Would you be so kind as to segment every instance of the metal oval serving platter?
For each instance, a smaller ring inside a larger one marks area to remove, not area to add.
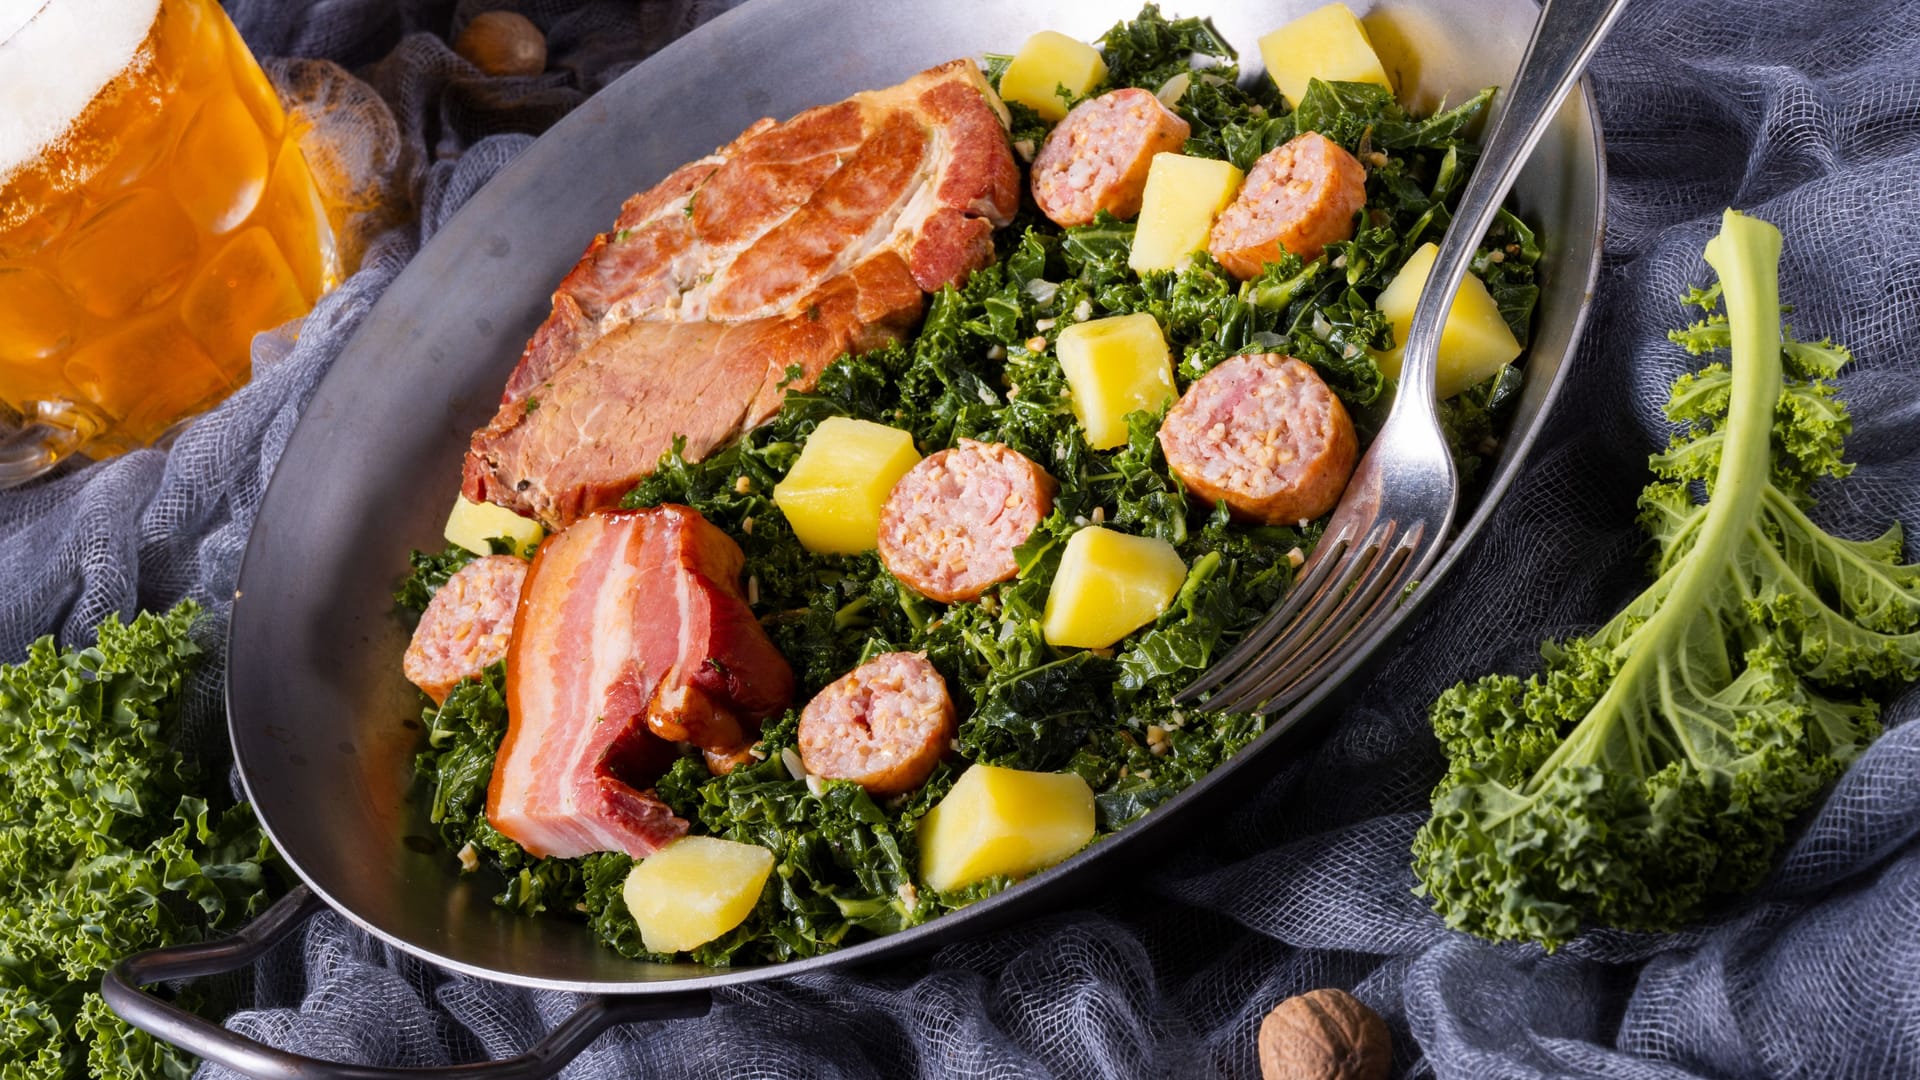
[[[272,839],[296,873],[331,906],[393,946],[448,968],[515,984],[621,994],[680,993],[915,951],[1032,909],[1117,866],[1150,835],[1199,826],[1183,813],[1230,777],[1270,771],[1281,736],[1367,658],[1358,655],[1242,754],[1129,829],[994,898],[908,931],[806,961],[725,969],[630,961],[598,945],[581,922],[512,916],[489,902],[500,884],[486,873],[462,878],[450,853],[424,840],[435,835],[409,777],[419,738],[417,695],[399,672],[408,633],[390,598],[411,547],[437,549],[470,432],[486,422],[529,334],[547,313],[550,292],[591,237],[615,219],[620,202],[764,116],[778,117],[900,79],[949,58],[1012,50],[1032,32],[1054,28],[1088,40],[1138,11],[1138,0],[994,0],[965,4],[874,0],[754,0],[676,42],[580,106],[471,199],[389,288],[315,394],[273,477],[246,553],[230,630],[229,722],[241,779]],[[1535,438],[1577,339],[1597,264],[1603,189],[1602,147],[1589,94],[1571,97],[1516,187],[1518,203],[1546,241],[1542,292],[1523,395],[1488,488],[1430,580],[1439,579],[1480,529]],[[1367,27],[1409,103],[1426,109],[1511,80],[1537,14],[1529,0],[1381,0],[1363,11]],[[1209,14],[1243,56],[1245,78],[1260,77],[1256,38],[1321,0],[1166,0],[1169,15]]]

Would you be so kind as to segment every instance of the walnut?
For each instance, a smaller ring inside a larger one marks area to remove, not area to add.
[[[1390,1033],[1381,1017],[1353,996],[1339,989],[1320,989],[1288,999],[1273,1009],[1262,1022],[1258,1035],[1259,1058],[1263,1080],[1385,1080],[1391,1065]]]
[[[496,10],[477,15],[467,24],[454,43],[454,51],[490,76],[526,76],[540,74],[546,68],[547,50],[545,38],[539,29],[526,17],[510,11]]]

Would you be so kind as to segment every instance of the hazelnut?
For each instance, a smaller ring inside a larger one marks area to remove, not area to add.
[[[496,10],[477,15],[467,24],[454,43],[454,51],[490,76],[519,76],[536,75],[545,70],[547,53],[545,37],[527,17],[510,11]]]
[[[1288,999],[1273,1009],[1264,1019],[1258,1033],[1258,1052],[1263,1080],[1384,1080],[1391,1067],[1390,1033],[1381,1017],[1353,996],[1339,989],[1320,989]]]

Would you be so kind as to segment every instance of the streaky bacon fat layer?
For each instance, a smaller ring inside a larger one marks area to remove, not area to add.
[[[793,693],[793,674],[753,616],[737,583],[745,560],[736,543],[688,507],[668,505],[645,510],[605,511],[589,515],[547,541],[532,564],[519,604],[507,664],[508,731],[499,749],[489,789],[488,822],[536,856],[570,857],[615,849],[642,858],[684,834],[688,827],[648,787],[676,758],[673,741],[692,742],[721,770],[744,753],[762,718],[786,707]]]

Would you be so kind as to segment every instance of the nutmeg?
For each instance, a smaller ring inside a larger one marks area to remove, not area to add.
[[[1391,1065],[1390,1033],[1381,1017],[1353,996],[1339,989],[1320,989],[1288,999],[1274,1008],[1264,1019],[1258,1033],[1258,1051],[1263,1080],[1385,1080]]]
[[[515,12],[496,10],[477,15],[467,24],[454,43],[454,51],[490,76],[522,76],[538,74],[545,70],[547,51],[544,35],[529,19]]]

